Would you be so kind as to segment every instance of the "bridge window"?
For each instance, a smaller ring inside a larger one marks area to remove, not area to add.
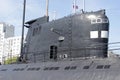
[[[91,19],[91,24],[104,23],[108,23],[108,19],[100,18],[94,18],[96,19]]]
[[[97,21],[97,23],[102,23],[102,19],[100,18],[98,18]]]
[[[101,38],[108,38],[108,31],[101,31]]]
[[[108,19],[102,19],[103,24],[104,23],[108,23]]]
[[[91,21],[91,25],[92,24],[96,23],[96,19],[92,19]]]
[[[98,38],[98,31],[90,31],[90,38]]]

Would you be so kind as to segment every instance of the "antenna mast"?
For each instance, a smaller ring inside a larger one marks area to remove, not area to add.
[[[85,0],[83,0],[83,11],[85,11]]]
[[[46,16],[48,16],[49,12],[48,14],[49,4],[49,0],[46,0]]]

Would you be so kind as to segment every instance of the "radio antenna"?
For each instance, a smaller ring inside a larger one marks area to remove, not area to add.
[[[85,3],[85,0],[83,0],[83,11],[85,11],[85,5],[86,7]]]
[[[48,14],[49,8],[49,0],[46,0],[46,16],[48,16],[49,12]]]

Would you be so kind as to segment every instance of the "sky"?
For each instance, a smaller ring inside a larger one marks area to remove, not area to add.
[[[119,26],[120,18],[120,9],[119,4],[120,6],[120,0],[89,0],[85,0],[86,4],[85,9],[87,11],[96,11],[101,9],[105,9],[110,22],[110,28],[109,39],[109,43],[114,42],[120,42],[120,36],[119,38],[120,28],[120,24]],[[22,23],[23,5],[23,0],[0,0],[0,22],[4,22],[15,26],[15,34],[16,36],[20,36],[21,34]],[[70,14],[72,14],[73,10],[72,8],[73,2],[73,0],[49,0],[49,15],[51,20],[55,18],[57,18],[55,19],[61,18]],[[26,20],[24,21],[27,21],[40,17],[44,16],[45,14],[46,0],[25,0],[27,1],[26,10]],[[77,1],[76,3],[78,6],[78,10],[79,12],[82,8],[83,10],[83,0],[75,0]],[[110,45],[115,48],[120,48],[120,44],[116,44],[118,45]],[[27,29],[25,29],[25,33],[27,33]],[[116,52],[118,52],[117,50]]]

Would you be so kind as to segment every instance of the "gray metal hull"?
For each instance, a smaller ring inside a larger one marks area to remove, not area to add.
[[[68,61],[48,62],[35,63],[29,64],[22,64],[4,65],[0,66],[0,80],[119,80],[120,78],[120,59],[108,58],[110,59],[95,59],[79,60]],[[89,66],[89,68],[84,68],[85,66]],[[99,67],[97,66],[103,65],[103,67]],[[105,67],[106,65],[110,65],[109,67]],[[21,69],[23,68],[24,70]],[[7,69],[6,71],[4,70]],[[54,67],[58,67],[56,68]],[[59,67],[59,70],[58,68]],[[41,69],[38,69],[39,68]]]

